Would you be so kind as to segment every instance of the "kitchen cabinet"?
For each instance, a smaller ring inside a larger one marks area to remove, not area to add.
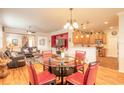
[[[103,44],[106,44],[106,40],[107,42],[106,38],[107,38],[105,33],[104,35],[103,33],[102,41],[103,39]]]
[[[90,44],[95,44],[96,42],[95,34],[91,34],[90,37]]]
[[[73,31],[73,41],[74,45],[77,44],[87,45],[91,44],[89,45],[96,44],[97,39],[98,40],[102,41],[103,44],[106,44],[106,33],[100,33],[102,32],[98,33],[85,34],[81,34],[79,31],[75,31],[74,33]]]

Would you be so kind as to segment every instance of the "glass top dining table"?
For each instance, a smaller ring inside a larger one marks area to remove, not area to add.
[[[76,66],[72,63],[74,63],[75,58],[70,56],[66,56],[63,58],[62,58],[59,56],[55,57],[46,58],[48,59],[40,63],[50,66],[62,66],[60,67],[67,66]]]
[[[75,64],[75,58],[70,56],[66,56],[63,58],[59,56],[55,56],[53,57],[47,59],[49,60],[43,61],[41,63],[42,65],[47,66],[48,66],[48,69],[49,71],[57,76],[61,77],[61,85],[65,84],[64,83],[64,77],[72,74],[76,72],[78,70],[76,68],[77,64]]]

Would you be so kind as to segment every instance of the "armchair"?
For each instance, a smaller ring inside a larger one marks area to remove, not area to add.
[[[11,62],[7,63],[8,68],[15,68],[25,66],[26,62],[25,64],[24,56],[25,57],[24,55],[17,52],[12,52],[14,51],[10,52],[9,50],[6,50],[5,53],[11,60]]]

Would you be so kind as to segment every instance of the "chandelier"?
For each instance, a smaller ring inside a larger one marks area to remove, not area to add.
[[[64,29],[75,30],[73,29],[78,29],[78,23],[76,22],[77,21],[72,18],[73,17],[72,10],[73,12],[73,8],[68,9],[70,10],[70,21],[69,19],[65,25],[64,24]]]

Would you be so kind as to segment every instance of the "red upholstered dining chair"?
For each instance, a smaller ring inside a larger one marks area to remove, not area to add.
[[[45,71],[46,69],[47,71],[49,67],[46,65],[45,64],[45,63],[49,62],[49,58],[53,57],[52,56],[52,51],[50,50],[48,51],[44,51],[42,52],[42,56],[44,64],[43,69]]]
[[[85,59],[86,53],[87,52],[83,51],[77,50],[75,53],[75,64],[77,65],[76,68],[77,70],[81,70],[84,71],[84,64],[83,64]]]
[[[44,85],[51,84],[55,84],[56,78],[56,76],[55,75],[50,73],[51,72],[45,71],[41,72],[37,74],[34,67],[31,62],[27,65],[29,77],[29,84],[32,85]]]
[[[70,84],[77,85],[95,85],[96,81],[96,77],[99,64],[99,62],[94,62],[90,63],[85,73],[84,74],[80,72],[77,72],[71,75],[66,78],[66,82]]]

